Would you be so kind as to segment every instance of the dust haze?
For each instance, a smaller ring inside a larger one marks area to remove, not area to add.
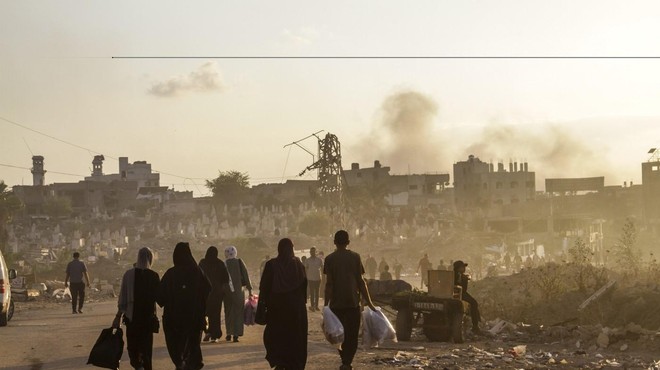
[[[439,103],[430,96],[416,90],[407,90],[397,92],[385,98],[377,112],[372,129],[357,145],[358,156],[364,164],[379,159],[383,165],[392,167],[392,173],[450,172],[452,163],[465,160],[472,154],[487,162],[504,162],[507,169],[510,161],[529,163],[530,170],[539,174],[537,183],[543,184],[544,178],[604,176],[609,179],[614,172],[606,158],[599,154],[603,149],[590,142],[591,138],[558,123],[545,123],[521,126],[493,121],[482,129],[476,136],[459,136],[461,128],[441,130],[443,125],[439,120]],[[462,137],[458,142],[456,137]]]
[[[362,161],[367,163],[376,159],[380,160],[383,165],[390,166],[394,173],[437,171],[444,167],[442,162],[443,156],[440,137],[436,132],[436,121],[439,108],[437,102],[423,93],[411,90],[396,92],[386,98],[377,112],[374,126],[371,131],[358,145],[358,154]]]

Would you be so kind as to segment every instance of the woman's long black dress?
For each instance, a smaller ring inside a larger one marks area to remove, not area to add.
[[[303,283],[291,291],[279,293],[272,292],[274,270],[273,266],[274,260],[270,260],[266,264],[261,278],[259,299],[265,299],[267,307],[267,323],[263,335],[263,339],[267,354],[266,358],[271,367],[279,366],[289,370],[304,369],[306,365],[307,351],[307,336],[308,326],[306,306],[306,299],[307,281],[303,279]]]

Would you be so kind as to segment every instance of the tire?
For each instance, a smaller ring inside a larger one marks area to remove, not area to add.
[[[8,318],[7,312],[0,312],[0,327],[2,327],[7,326]]]
[[[455,313],[452,317],[451,327],[451,331],[453,342],[459,344],[464,342],[464,336],[463,323],[464,315],[461,313]]]
[[[413,316],[412,311],[408,308],[403,308],[398,310],[396,318],[395,327],[396,334],[399,341],[409,341],[411,337],[412,332],[413,320]]]
[[[15,307],[14,308],[14,304],[13,299],[10,299],[10,303],[7,314],[7,321],[11,320],[13,316]]]
[[[424,322],[423,331],[425,335],[429,341],[438,342],[443,342],[451,340],[451,334],[450,327],[447,322],[444,312],[433,312],[431,313],[424,313]]]

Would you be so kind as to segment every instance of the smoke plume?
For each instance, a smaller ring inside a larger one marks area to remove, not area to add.
[[[581,137],[568,128],[557,124],[547,124],[539,126],[528,125],[522,126],[499,124],[492,124],[484,128],[479,138],[468,147],[463,154],[463,161],[469,154],[473,154],[483,161],[504,162],[506,170],[510,161],[529,162],[529,170],[537,172],[537,183],[542,187],[543,178],[566,177],[608,176],[612,173],[608,162],[590,142],[589,137]]]
[[[430,97],[415,91],[401,91],[386,98],[378,113],[376,123],[369,136],[360,143],[358,149],[363,160],[372,161],[378,159],[383,165],[392,167],[392,173],[403,173],[407,172],[418,173],[447,170],[439,166],[441,155],[441,146],[436,136],[434,128],[434,121],[438,112],[438,106]]]
[[[222,91],[225,87],[225,83],[216,63],[214,62],[207,62],[187,75],[181,75],[172,77],[164,81],[156,82],[148,89],[148,93],[160,97],[174,97],[190,91],[203,92],[209,92]]]

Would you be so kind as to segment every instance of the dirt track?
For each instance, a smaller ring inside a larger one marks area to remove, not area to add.
[[[527,344],[528,358],[513,359],[506,355],[508,349],[520,343],[494,338],[478,341],[468,340],[466,344],[457,345],[449,343],[429,343],[417,335],[412,342],[388,344],[389,349],[358,350],[354,364],[355,369],[377,369],[397,367],[406,368],[474,369],[489,368],[513,369],[518,368],[541,368],[564,369],[589,368],[649,368],[657,356],[655,351],[643,353],[622,353],[615,350],[584,351],[577,355],[573,343]],[[69,303],[18,303],[18,311],[7,327],[0,328],[0,370],[79,369],[92,369],[91,365],[86,365],[87,356],[101,329],[109,326],[115,313],[116,301],[87,303],[83,315],[71,315]],[[202,344],[205,369],[268,369],[262,342],[263,326],[246,327],[245,334],[239,343]],[[309,315],[309,334],[308,369],[338,369],[340,362],[335,350],[324,339],[320,329],[320,313],[314,312]],[[164,337],[161,332],[154,337],[154,369],[173,369],[165,348]],[[121,368],[126,369],[131,368],[125,351]],[[616,358],[620,366],[603,366],[608,360]],[[398,363],[392,361],[399,350],[408,352],[397,356],[403,361]],[[409,351],[414,347],[424,347],[420,352]],[[544,356],[551,353],[556,364]],[[496,353],[503,348],[505,353],[502,357]],[[566,364],[559,364],[562,359],[567,360]]]

